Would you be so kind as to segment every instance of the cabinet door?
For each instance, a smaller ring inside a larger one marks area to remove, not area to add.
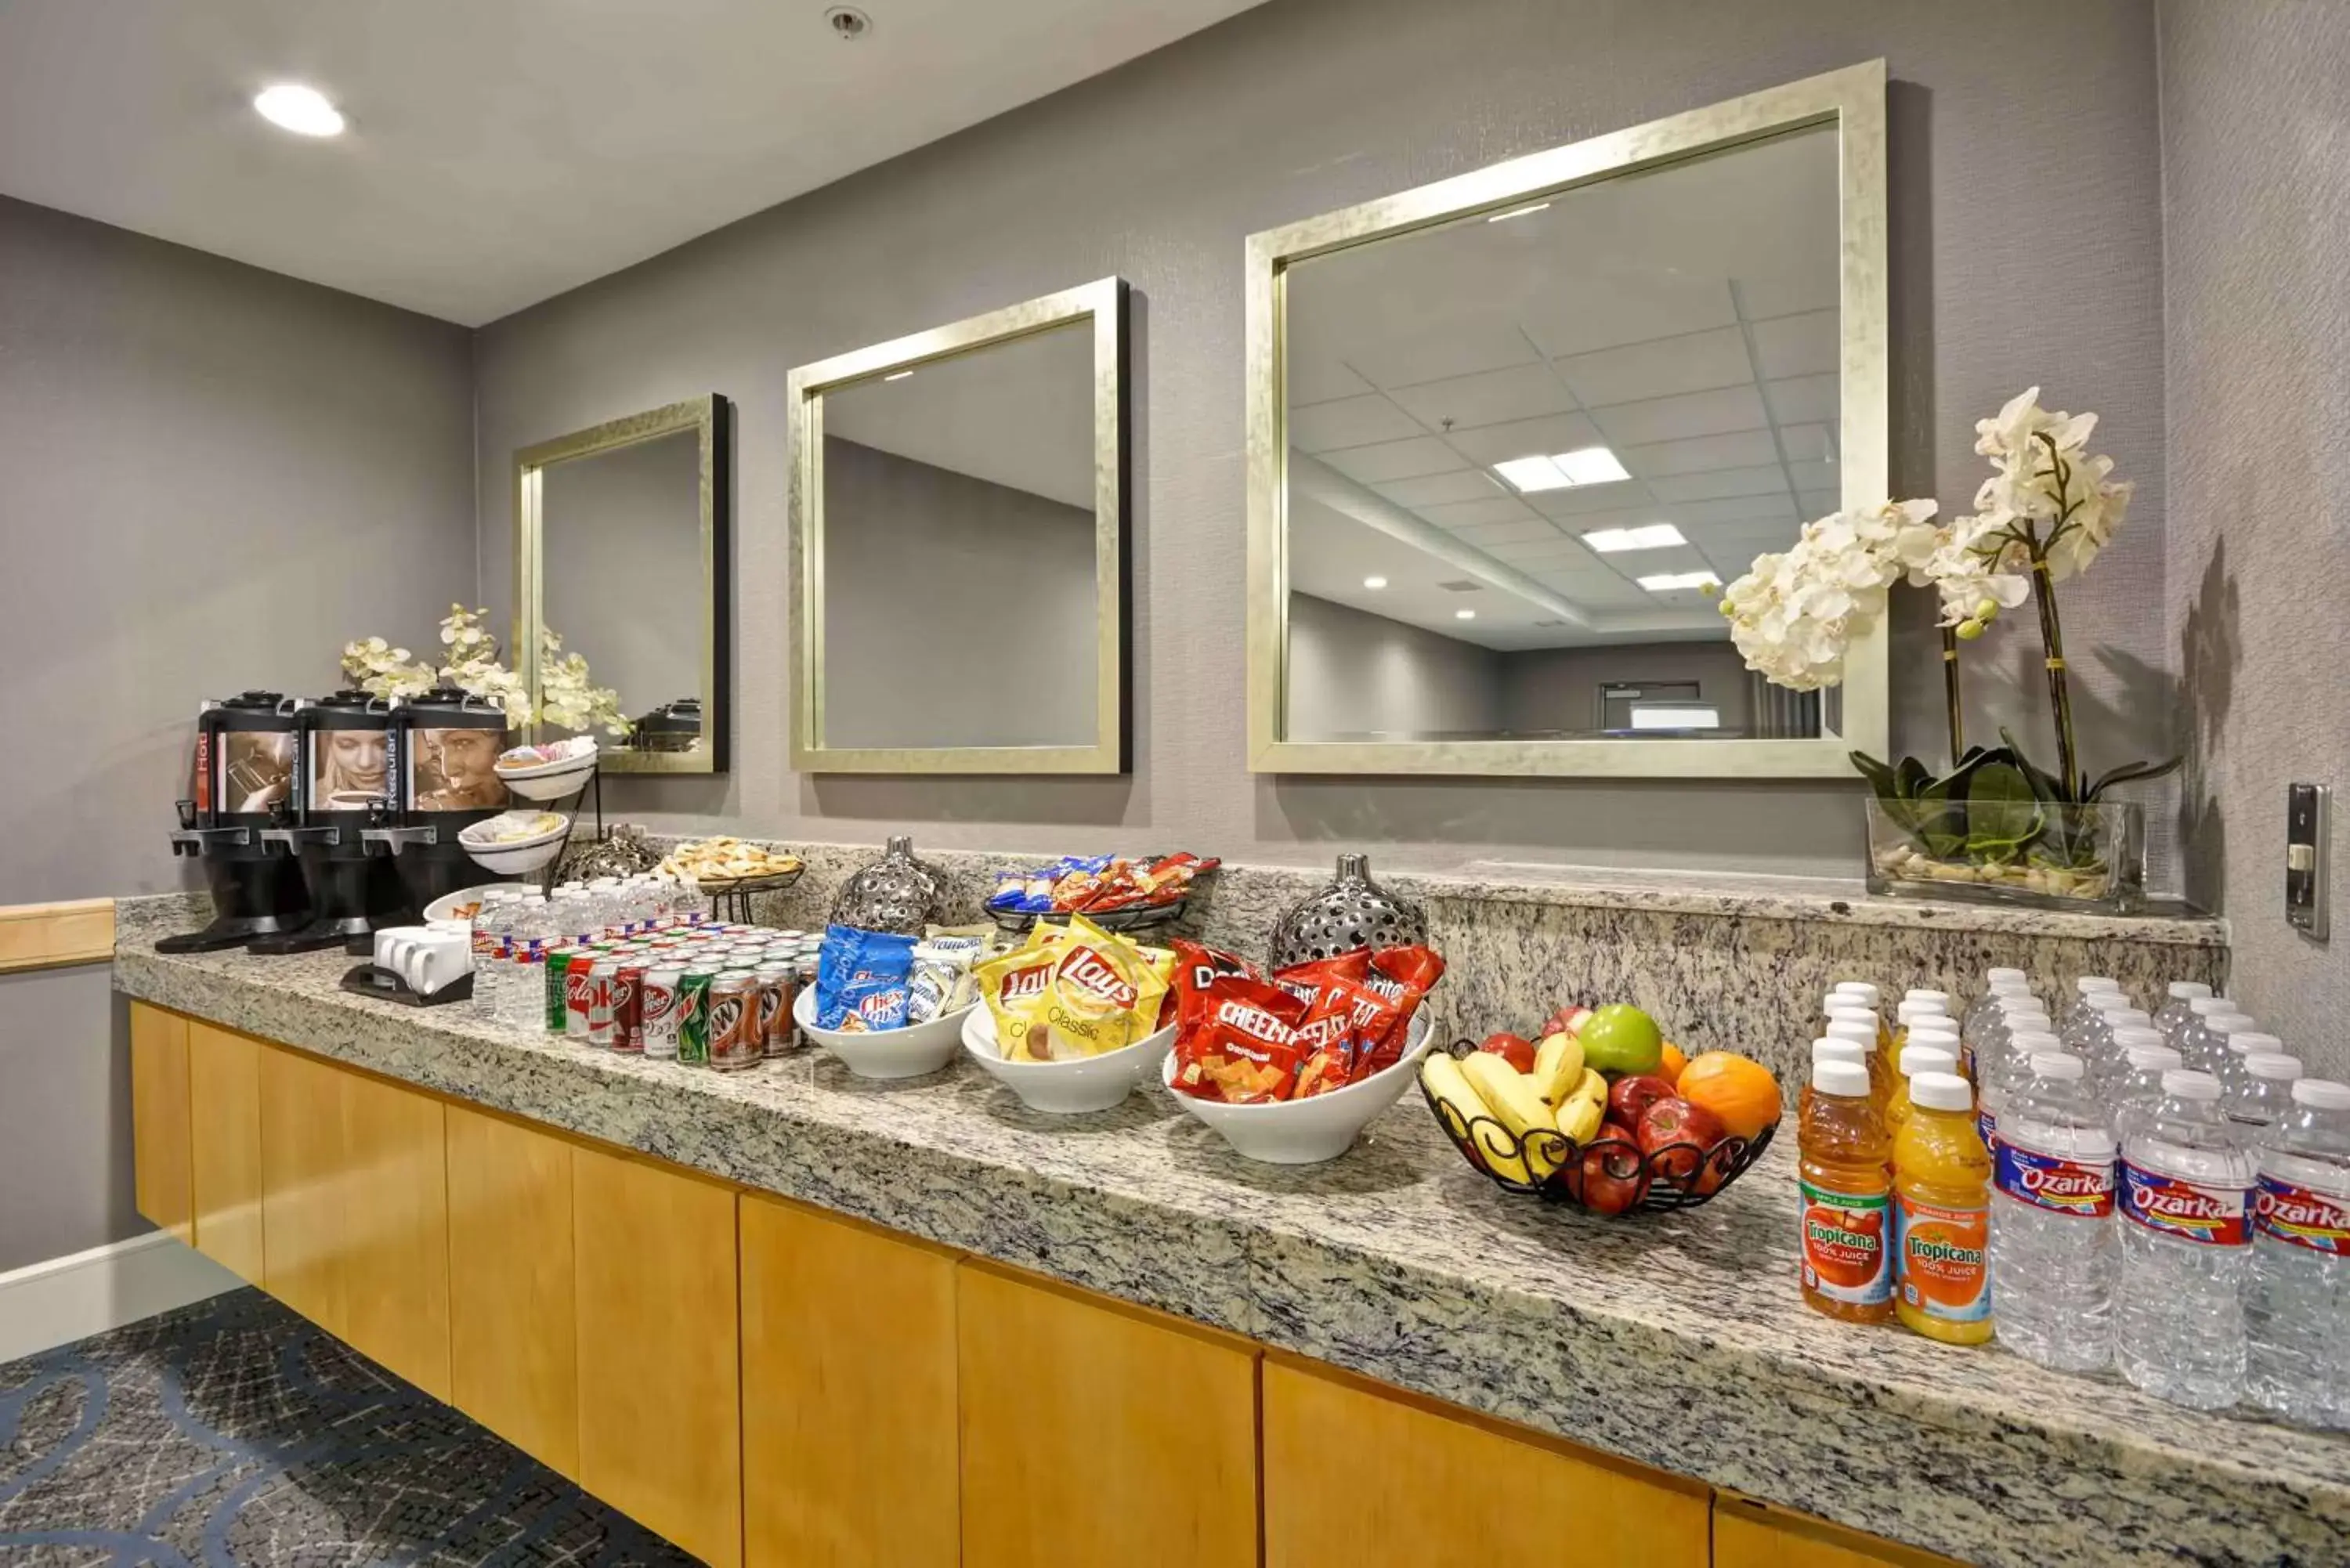
[[[1723,1494],[1717,1497],[1713,1516],[1713,1568],[1962,1568],[1953,1561],[1754,1501]]]
[[[459,1106],[446,1108],[451,1385],[452,1403],[486,1427],[568,1478],[579,1475],[571,1146],[544,1133]]]
[[[732,1188],[648,1162],[575,1147],[573,1220],[577,1271],[580,1484],[677,1545],[723,1568],[736,1568],[741,1559],[740,1409],[735,1199]]]
[[[193,1242],[191,1121],[187,1020],[145,1002],[132,1002],[129,1007],[132,1105],[135,1201],[139,1213],[184,1244]]]
[[[758,1568],[956,1568],[958,1561],[955,1261],[946,1252],[754,1194],[740,1202],[743,1280],[743,1407],[746,1563]]]
[[[363,1354],[436,1398],[446,1401],[450,1393],[448,1238],[442,1105],[420,1093],[345,1070],[328,1068],[340,1086],[343,1144],[337,1187],[341,1197],[338,1292],[342,1314],[341,1337]]]
[[[263,1284],[265,1277],[259,1070],[261,1045],[253,1039],[192,1020],[187,1024],[190,1116],[191,1211],[196,1248],[252,1284]]]
[[[319,1061],[279,1047],[263,1046],[259,1057],[263,1209],[267,1237],[265,1288],[285,1305],[338,1337],[348,1338],[338,1264],[345,1238],[343,1184],[348,1179],[342,1109],[342,1073]]]
[[[1243,1342],[977,1264],[963,1264],[957,1283],[964,1568],[1118,1563],[1123,1568],[1253,1568],[1257,1562],[1256,1353]]]
[[[1263,1446],[1265,1568],[1356,1568],[1366,1563],[1441,1564],[1550,1563],[1638,1563],[1646,1568],[1705,1568],[1709,1559],[1709,1499],[1706,1488],[1656,1473],[1653,1478],[1593,1454],[1588,1459],[1531,1433],[1521,1438],[1494,1423],[1274,1358],[1263,1368]],[[1399,1468],[1385,1475],[1365,1469],[1365,1456],[1384,1456]]]

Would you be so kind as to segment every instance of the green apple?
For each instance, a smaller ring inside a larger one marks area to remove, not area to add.
[[[1597,1009],[1585,1022],[1577,1035],[1587,1065],[1608,1074],[1643,1074],[1652,1072],[1662,1061],[1663,1036],[1658,1023],[1643,1011],[1627,1004],[1610,1004]]]

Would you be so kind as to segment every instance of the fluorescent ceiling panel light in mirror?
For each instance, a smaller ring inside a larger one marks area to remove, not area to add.
[[[1720,586],[1721,579],[1712,571],[1705,570],[1676,574],[1660,574],[1639,576],[1637,581],[1639,587],[1653,593],[1659,593],[1702,588]]]
[[[1669,522],[1638,526],[1603,529],[1581,535],[1582,542],[1592,550],[1600,553],[1617,553],[1677,546],[1688,543],[1679,530]]]

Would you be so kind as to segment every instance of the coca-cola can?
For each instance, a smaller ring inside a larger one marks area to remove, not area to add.
[[[616,1044],[612,1002],[617,972],[622,961],[615,955],[606,954],[598,957],[591,967],[588,1036],[589,1044],[612,1049]]]
[[[658,965],[646,970],[638,995],[640,1049],[647,1057],[674,1059],[679,1051],[680,999],[683,971],[675,965]]]
[[[589,1038],[592,1001],[597,989],[591,971],[600,956],[582,949],[573,952],[566,970],[565,996],[566,1017],[565,1033],[567,1037],[585,1042]]]
[[[754,1064],[763,1058],[764,1047],[758,1033],[759,997],[754,971],[732,968],[712,978],[708,1002],[708,1060],[710,1066],[722,1071],[740,1070]]]
[[[641,954],[622,959],[608,983],[608,998],[612,1018],[613,1048],[623,1053],[640,1054],[645,1050],[642,1027],[642,992],[649,967]]]

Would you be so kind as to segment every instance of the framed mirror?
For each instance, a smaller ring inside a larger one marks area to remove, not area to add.
[[[1118,774],[1127,770],[1125,284],[1113,277],[800,368],[789,375],[793,452],[790,512],[797,621],[792,681],[792,764],[800,773]]]
[[[587,685],[602,691],[599,720],[581,720],[599,743],[601,766],[614,772],[715,773],[728,768],[728,544],[729,405],[714,394],[661,407],[522,449],[516,454],[515,658],[536,711],[551,681],[567,691],[556,663],[576,654],[588,661]],[[533,738],[573,732],[561,725],[541,723]]]
[[[1796,540],[1802,522],[1887,495],[1884,67],[1880,60],[1528,157],[1252,236],[1247,244],[1250,750],[1253,772],[1738,777],[1849,776],[1848,751],[1886,749],[1886,633],[1855,640],[1841,691],[1788,693],[1746,670],[1709,591]]]

